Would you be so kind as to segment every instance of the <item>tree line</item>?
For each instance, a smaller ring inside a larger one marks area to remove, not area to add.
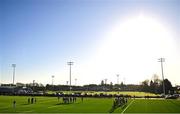
[[[155,73],[152,80],[145,80],[142,82],[141,83],[141,91],[154,93],[157,94],[163,93],[163,82],[165,86],[165,92],[166,94],[170,94],[174,93],[175,89],[172,85],[170,81],[168,79],[164,79],[164,81],[158,78],[158,77]]]
[[[139,84],[125,84],[122,82],[119,84],[114,84],[111,82],[110,84],[104,83],[103,79],[100,84],[91,84],[80,86],[71,86],[71,91],[133,91],[148,92],[152,93],[159,94],[163,93],[163,81],[155,74],[154,74],[151,80],[145,80],[143,81]],[[70,86],[68,85],[56,85],[46,84],[45,86],[41,84],[36,83],[32,84],[25,84],[19,83],[15,85],[18,86],[25,86],[31,88],[34,92],[43,91],[41,92],[52,91],[68,91],[70,90]],[[173,85],[171,83],[168,79],[165,79],[164,82],[165,86],[165,90],[166,94],[171,93],[173,93],[176,88],[171,86]],[[1,84],[1,86],[9,86],[7,85],[13,86],[9,84]]]

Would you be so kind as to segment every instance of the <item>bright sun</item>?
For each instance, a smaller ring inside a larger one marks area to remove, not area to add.
[[[173,53],[174,48],[172,38],[170,33],[161,23],[150,17],[146,17],[142,15],[139,16],[127,19],[124,21],[120,21],[106,34],[105,39],[102,44],[97,51],[94,58],[90,61],[89,66],[93,66],[93,68],[88,68],[97,73],[94,74],[100,75],[103,77],[98,77],[102,79],[104,78],[104,74],[109,75],[110,79],[112,77],[112,81],[114,81],[115,80],[112,74],[119,73],[123,75],[123,77],[126,77],[129,82],[136,83],[146,78],[143,76],[151,76],[152,73],[154,73],[159,70],[159,66],[155,66],[159,63],[157,63],[157,58],[162,57],[170,57]],[[132,76],[136,76],[136,78],[132,78]]]
[[[142,15],[139,16],[134,18],[131,18],[122,23],[117,24],[116,26],[111,32],[108,37],[109,37],[107,43],[110,44],[110,48],[112,49],[114,47],[119,50],[126,51],[133,53],[134,51],[134,53],[142,55],[144,52],[144,54],[148,52],[148,53],[159,56],[166,56],[166,53],[169,49],[171,45],[171,40],[170,42],[171,36],[167,30],[158,22],[152,18],[148,17],[145,17]]]

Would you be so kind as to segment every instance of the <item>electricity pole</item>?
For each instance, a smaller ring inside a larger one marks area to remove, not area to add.
[[[12,64],[13,70],[13,84],[14,86],[15,76],[15,70],[16,64]]]
[[[162,80],[163,84],[163,91],[165,96],[165,89],[164,76],[163,66],[163,62],[165,62],[165,58],[160,58],[158,59],[159,61],[157,62],[161,62],[161,66],[162,76],[163,82]]]
[[[67,63],[70,67],[70,73],[69,71],[70,75],[70,81],[69,79],[70,87],[70,92],[71,90],[71,67],[73,64],[73,62],[69,61],[71,62],[67,62]]]

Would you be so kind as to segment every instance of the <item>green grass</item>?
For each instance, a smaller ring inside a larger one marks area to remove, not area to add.
[[[36,97],[37,99],[37,103],[35,104],[28,104],[26,100],[30,97],[20,96],[0,96],[0,113],[11,113],[15,112],[26,113],[35,113],[33,112],[40,113],[89,113],[108,113],[112,106],[113,100],[113,98],[84,98],[84,99],[83,103],[80,98],[78,98],[76,103],[70,104],[61,104],[62,100],[58,101],[57,97]],[[126,106],[117,108],[114,112],[115,113],[120,113],[124,110],[124,113],[180,113],[180,100],[174,100],[154,99],[131,99],[127,101],[129,102]],[[12,103],[14,99],[15,99],[17,103],[15,109],[13,108]]]
[[[125,113],[180,113],[180,100],[160,99],[135,99],[137,100],[132,100],[128,102],[127,109],[123,112]],[[117,112],[122,112],[125,108],[124,109],[120,108],[114,111]]]
[[[10,112],[38,112],[61,112],[68,113],[72,112],[83,113],[94,113],[92,112],[104,113],[109,111],[112,105],[113,98],[84,98],[83,103],[80,98],[78,98],[76,103],[72,104],[59,104],[63,101],[61,99],[58,103],[58,99],[55,97],[36,97],[37,99],[37,103],[35,104],[27,104],[27,99],[28,97],[9,96],[8,96],[0,96],[0,111],[1,113]],[[17,103],[17,104],[15,109],[12,108],[12,103],[15,98]]]

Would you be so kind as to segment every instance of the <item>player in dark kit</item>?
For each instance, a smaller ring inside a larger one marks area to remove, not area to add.
[[[13,104],[13,108],[17,107],[16,106],[16,101],[14,99]]]
[[[28,104],[30,104],[30,98],[28,98]]]

